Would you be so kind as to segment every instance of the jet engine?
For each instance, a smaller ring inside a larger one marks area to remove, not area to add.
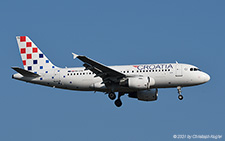
[[[144,90],[131,93],[130,92],[128,96],[132,98],[137,98],[138,100],[145,101],[153,101],[157,100],[158,96],[158,89],[151,89],[147,90]]]
[[[154,85],[155,85],[155,80],[153,78],[149,77],[130,77],[126,79],[121,81],[120,84],[122,86],[128,87],[132,89],[143,90],[151,89],[149,88]]]

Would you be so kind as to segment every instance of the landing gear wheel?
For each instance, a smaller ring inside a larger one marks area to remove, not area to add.
[[[178,96],[179,100],[183,100],[183,96],[181,95]]]
[[[180,86],[177,87],[177,88],[179,96],[178,97],[179,100],[183,100],[183,96],[181,94],[182,90],[181,92],[182,87]]]
[[[117,107],[121,107],[122,105],[121,96],[122,96],[126,93],[119,92],[118,95],[118,97],[116,101],[114,102]]]
[[[119,99],[118,98],[115,102],[115,104],[117,107],[121,107],[122,105],[122,101]]]
[[[111,92],[108,94],[108,96],[111,100],[115,100],[116,98],[116,97],[115,93]]]

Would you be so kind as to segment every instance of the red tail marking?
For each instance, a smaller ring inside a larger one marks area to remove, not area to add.
[[[33,48],[33,53],[37,53],[38,51],[38,49],[37,48]]]
[[[20,42],[26,42],[26,36],[20,36]]]
[[[21,54],[22,54],[26,53],[26,49],[25,48],[21,48]]]
[[[23,60],[23,64],[25,67],[26,63],[26,60]]]
[[[26,47],[31,47],[32,45],[32,43],[31,42],[27,42],[26,45]]]
[[[32,59],[32,54],[27,54],[27,59]]]

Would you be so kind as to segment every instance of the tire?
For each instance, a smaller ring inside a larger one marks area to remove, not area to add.
[[[121,107],[122,105],[122,101],[119,99],[118,98],[115,102],[115,104],[117,107]]]
[[[181,95],[179,95],[178,98],[179,100],[183,100],[183,96]]]
[[[108,96],[111,100],[115,100],[116,96],[114,92],[113,94],[112,92],[108,94]]]

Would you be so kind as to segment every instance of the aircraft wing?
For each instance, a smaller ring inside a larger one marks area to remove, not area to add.
[[[125,77],[126,77],[126,75],[108,67],[89,58],[85,56],[75,55],[77,54],[71,53],[74,55],[74,59],[77,58],[85,63],[82,65],[87,69],[85,70],[89,70],[96,74],[95,78],[96,77],[101,77],[103,79],[103,83],[110,83],[115,82],[115,83],[119,82],[119,80]]]

